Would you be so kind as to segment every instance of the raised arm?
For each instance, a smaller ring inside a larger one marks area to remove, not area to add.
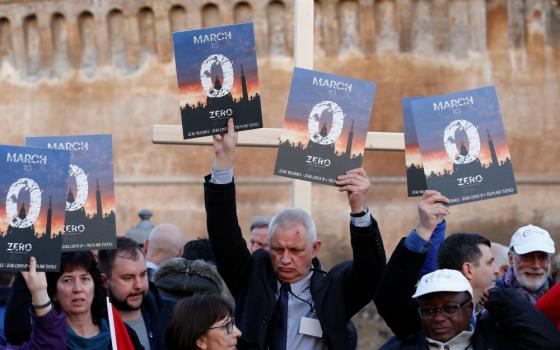
[[[340,191],[346,192],[350,209],[351,222],[350,226],[351,242],[353,253],[353,260],[344,274],[344,286],[346,317],[351,317],[372,300],[386,265],[386,258],[382,238],[377,223],[370,214],[367,205],[367,194],[372,184],[364,169],[360,168],[348,171],[345,175],[339,176],[337,183]]]
[[[22,272],[22,275],[31,294],[32,304],[35,313],[33,316],[33,325],[29,342],[25,343],[19,347],[10,347],[10,349],[29,350],[37,350],[62,349],[66,348],[67,328],[66,320],[64,314],[57,314],[52,305],[49,297],[47,293],[47,285],[45,273],[36,271],[36,261],[34,257],[30,257],[30,267],[29,272]]]
[[[448,199],[435,191],[426,191],[418,203],[418,225],[407,237],[402,239],[391,256],[375,297],[375,301],[378,311],[397,338],[402,339],[415,333],[421,329],[421,321],[417,311],[418,305],[412,298],[417,282],[421,276],[421,271],[428,265],[436,263],[427,262],[427,257],[431,248],[432,237],[436,234],[440,235],[445,228],[443,218],[450,212],[446,204]]]
[[[244,282],[251,255],[243,238],[237,216],[235,189],[233,181],[233,166],[237,136],[234,130],[233,121],[231,118],[228,122],[228,133],[214,136],[214,158],[211,175],[207,176],[204,187],[205,191],[205,202],[207,217],[207,226],[209,237],[215,256],[219,273],[234,296],[237,292],[239,284]]]

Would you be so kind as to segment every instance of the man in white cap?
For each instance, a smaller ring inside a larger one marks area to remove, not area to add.
[[[441,269],[425,275],[421,279],[412,298],[417,302],[419,314],[422,320],[422,327],[421,331],[390,346],[390,350],[419,349],[439,350],[456,349],[484,350],[491,349],[558,349],[560,345],[560,334],[553,323],[531,305],[518,291],[511,289],[494,289],[489,295],[487,304],[488,314],[479,320],[474,327],[470,322],[473,310],[473,292],[470,283],[462,273],[456,270]]]
[[[491,244],[489,240],[477,233],[457,233],[445,238],[445,222],[444,218],[449,212],[448,204],[449,200],[437,191],[427,190],[418,203],[418,226],[405,238],[400,241],[390,258],[381,282],[374,299],[378,311],[398,339],[404,339],[417,332],[421,329],[421,319],[417,312],[417,305],[408,300],[414,292],[416,284],[423,275],[438,268],[455,270],[464,275],[471,285],[474,303],[479,305],[487,289],[494,287],[498,272],[498,268],[494,261],[490,248]],[[473,326],[480,309],[480,305],[472,317]]]
[[[528,298],[533,303],[549,289],[553,283],[549,276],[551,265],[551,258],[555,251],[554,243],[547,231],[537,226],[531,225],[527,225],[518,229],[514,234],[511,239],[508,256],[509,258],[510,266],[503,279],[496,284],[500,287],[513,288],[521,290]]]

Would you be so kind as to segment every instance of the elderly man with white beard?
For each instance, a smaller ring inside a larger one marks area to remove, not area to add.
[[[502,280],[498,281],[497,287],[518,288],[533,304],[553,285],[553,281],[549,276],[551,265],[551,258],[555,251],[554,243],[547,231],[539,227],[532,225],[528,225],[520,228],[512,236],[508,255],[510,264],[509,268]]]

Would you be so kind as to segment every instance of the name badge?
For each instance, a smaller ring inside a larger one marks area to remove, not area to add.
[[[302,317],[300,322],[299,333],[302,334],[311,336],[319,338],[322,338],[323,333],[319,320],[317,319]]]

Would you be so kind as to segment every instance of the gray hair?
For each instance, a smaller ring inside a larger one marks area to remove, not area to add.
[[[273,216],[269,224],[268,232],[269,240],[271,240],[274,233],[279,229],[289,229],[298,224],[301,224],[306,229],[308,242],[310,244],[317,240],[317,236],[315,224],[313,220],[309,214],[303,210],[298,208],[290,208],[282,210]]]
[[[496,242],[491,242],[491,250],[492,252],[497,265],[500,266],[505,265],[509,265],[508,252],[508,247]]]
[[[271,219],[271,217],[267,216],[258,216],[254,218],[253,219],[250,225],[250,231],[251,231],[256,228],[259,228],[268,227],[270,223]]]

